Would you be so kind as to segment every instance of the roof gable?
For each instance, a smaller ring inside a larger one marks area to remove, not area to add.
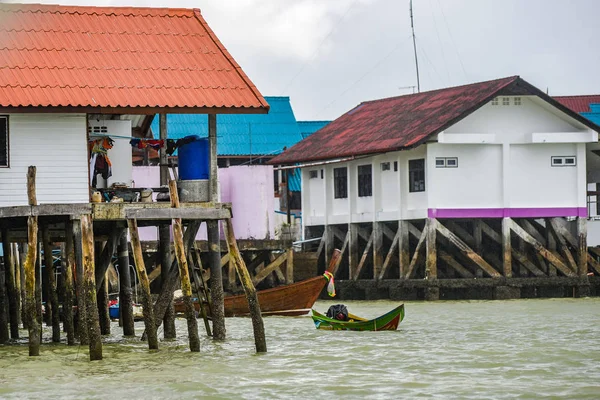
[[[236,115],[230,114],[217,116],[218,156],[230,155],[246,156],[251,155],[273,155],[281,153],[285,147],[289,147],[300,141],[302,137],[288,97],[265,97],[271,107],[268,114],[253,115],[243,114]],[[208,133],[208,120],[206,115],[182,114],[168,114],[167,119],[167,124],[168,139],[179,139],[189,135],[196,135],[207,138]],[[159,137],[159,119],[157,115],[153,121],[151,128],[155,137]]]
[[[214,34],[197,9],[138,8],[124,7],[77,7],[31,4],[0,4],[0,110],[17,112],[25,108],[66,108],[98,113],[151,113],[167,110],[178,110],[182,112],[226,112],[228,108],[239,112],[267,112],[268,104]]]
[[[592,129],[599,131],[599,127],[554,100],[517,76],[506,78],[385,99],[364,102],[270,161],[274,164],[289,164],[299,162],[315,161],[394,151],[411,148],[422,144],[429,138],[466,117],[498,95],[535,95]]]

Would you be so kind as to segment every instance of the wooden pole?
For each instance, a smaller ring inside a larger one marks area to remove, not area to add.
[[[213,339],[220,340],[224,340],[226,337],[224,303],[224,295],[222,279],[220,240],[219,225],[217,221],[207,221],[207,234],[209,249],[210,273],[210,284],[212,303],[212,307],[211,312],[213,324]],[[219,201],[218,174],[217,151],[217,116],[209,113],[208,118],[209,148],[210,150],[210,200],[215,203]]]
[[[37,216],[28,216],[28,249],[24,267],[25,271],[26,293],[26,312],[29,337],[29,356],[39,356],[41,337],[40,338],[41,327],[37,318],[36,295],[36,265],[38,246],[37,247],[38,221]],[[27,180],[28,203],[32,206],[37,205],[35,185],[36,169],[35,165],[28,167]]]
[[[237,272],[246,295],[252,320],[255,342],[256,352],[267,352],[264,325],[256,291],[246,267],[245,263],[239,251],[236,240],[231,219],[224,220],[225,228],[225,234],[230,255],[231,261],[235,264]]]
[[[86,323],[88,331],[90,357],[90,361],[103,359],[99,316],[98,311],[95,279],[94,246],[94,236],[91,215],[81,215],[81,238],[82,244],[83,278],[84,294],[86,313]]]
[[[198,330],[198,325],[195,313],[192,296],[192,291],[188,265],[183,239],[183,231],[181,219],[177,218],[173,220],[173,238],[176,258],[178,263],[184,307],[185,307],[185,316],[187,321],[189,340],[189,345],[192,352],[200,352],[200,342]],[[176,182],[172,179],[169,184],[171,203],[172,208],[179,208],[179,201]]]
[[[512,255],[511,232],[511,218],[502,218],[502,238],[503,260],[503,265],[504,277],[508,278],[512,277]]]
[[[161,224],[158,229],[159,231],[159,254],[161,266],[161,286],[166,285],[170,271],[172,262],[171,252],[170,225]],[[175,318],[175,314],[173,305],[172,292],[171,294],[171,298],[167,307],[163,321],[164,326],[163,333],[165,339],[176,339]]]
[[[3,262],[0,265],[0,344],[6,343],[9,339],[9,329],[8,325],[9,321],[8,313],[7,312],[9,307],[7,303],[8,301],[6,279],[6,270],[9,269],[7,259],[8,261],[6,250],[4,250]],[[5,229],[2,233],[3,247],[5,248],[7,247],[5,243],[7,242],[7,234],[5,237]]]
[[[577,255],[578,255],[577,263],[578,265],[578,273],[580,277],[586,277],[588,270],[587,262],[588,258],[587,239],[587,219],[583,217],[578,217],[577,220],[578,247]]]
[[[2,233],[5,270],[6,289],[8,297],[8,304],[10,328],[10,334],[12,339],[19,339],[19,333],[18,328],[19,322],[19,306],[18,301],[19,297],[16,289],[15,268],[15,262],[12,253],[12,247],[8,237],[8,229],[3,229]]]
[[[86,322],[87,318],[87,314],[85,298],[84,283],[83,255],[82,234],[81,220],[73,220],[73,233],[74,243],[75,267],[77,303],[77,334],[81,345],[89,345],[89,337]]]
[[[111,241],[111,237],[109,240],[103,247],[102,242],[94,242],[95,276],[95,280],[97,296],[97,304],[98,308],[100,329],[101,335],[106,335],[110,334],[110,317],[108,305],[108,289],[105,282],[106,272],[101,272],[107,269],[110,262],[105,260],[108,256],[107,251]],[[104,267],[104,262],[106,262],[106,269]],[[111,253],[109,257],[113,257]]]
[[[65,289],[63,307],[63,316],[64,320],[63,324],[65,328],[67,336],[67,344],[71,346],[75,345],[75,336],[73,316],[73,310],[74,300],[73,295],[74,281],[73,277],[75,268],[75,254],[73,242],[72,226],[72,222],[68,222],[65,232],[66,239],[64,248],[65,266],[64,275]]]
[[[18,251],[17,245],[18,244],[14,243],[10,245],[12,265],[13,265],[14,277],[15,298],[17,317],[17,325],[20,325],[22,321],[22,314],[21,312],[22,308],[21,285],[21,272],[20,264],[21,264]],[[17,330],[18,333],[18,327]]]
[[[399,228],[400,233],[398,246],[399,248],[399,275],[400,279],[404,279],[410,263],[409,236],[409,222],[405,220],[399,220]]]
[[[19,266],[18,264],[20,279],[20,285],[21,307],[21,318],[23,325],[23,329],[28,329],[27,307],[26,286],[25,261],[26,260],[27,248],[28,247],[27,243],[20,244],[22,245],[14,244],[18,247],[19,257]]]
[[[128,248],[127,235],[123,234],[120,238],[117,250],[118,258],[119,284],[119,305],[120,315],[123,327],[123,332],[124,336],[135,336],[133,309],[133,290],[131,286],[131,277],[129,263],[129,253]]]
[[[208,303],[208,309],[211,309],[212,302],[209,294],[206,287],[206,283],[204,280],[202,273],[202,264],[199,251],[194,242],[194,246],[190,250],[192,255],[192,259],[200,271],[199,275],[192,267],[193,277],[196,285],[199,303],[200,311],[204,321],[206,331],[208,336],[212,336],[212,333],[210,325],[208,321],[208,317],[206,307],[202,298],[201,293],[203,288],[205,296]]]
[[[58,301],[57,289],[52,251],[52,246],[50,240],[49,230],[47,226],[43,226],[42,231],[42,236],[44,252],[44,261],[47,278],[47,295],[46,312],[50,314],[50,319],[52,327],[52,342],[56,343],[60,343],[60,319]]]
[[[383,231],[382,222],[373,222],[373,279],[377,280],[378,279],[382,269],[384,260],[383,241]]]
[[[43,316],[42,307],[42,279],[41,256],[41,251],[42,253],[40,242],[36,243],[36,250],[37,254],[36,261],[36,276],[35,287],[36,309],[36,317],[38,321],[40,328],[40,342],[43,334],[42,325],[42,320]],[[39,230],[38,235],[39,237]]]
[[[158,349],[158,340],[152,301],[149,282],[142,253],[141,244],[138,231],[137,222],[135,219],[129,219],[128,223],[130,238],[138,279],[141,285],[142,291],[142,303],[145,328],[147,333],[149,349],[154,350]]]
[[[437,220],[433,219],[432,223],[427,224],[426,251],[426,258],[425,279],[437,279],[437,257],[436,238]]]

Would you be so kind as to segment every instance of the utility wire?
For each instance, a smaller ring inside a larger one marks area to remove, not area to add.
[[[460,54],[454,40],[445,16],[444,10],[439,0],[437,0],[438,5],[443,17],[444,23],[448,32],[449,36],[450,37],[452,46],[453,46],[465,77],[468,81],[468,76],[460,55]]]
[[[399,43],[385,56],[376,63],[368,70],[355,81],[347,88],[322,109],[320,111],[315,117],[316,119],[326,110],[350,90],[356,86],[362,80],[376,69],[394,53],[398,49],[409,40],[412,39],[412,35],[409,36],[403,41]]]
[[[421,45],[421,43],[419,43],[419,48],[424,56],[426,60],[429,64],[440,81],[442,87],[444,85],[443,83],[440,75],[436,69],[434,64],[432,63],[425,50],[424,46]]]
[[[450,74],[447,61],[446,60],[444,48],[441,39],[437,25],[437,23],[431,0],[429,0],[429,3],[432,17],[439,45],[441,50],[442,58],[448,79],[448,84],[446,85],[450,86],[451,80]]]
[[[302,65],[300,69],[291,79],[281,92],[280,92],[283,96],[296,79],[304,70],[306,68],[310,61],[312,61],[319,52],[321,48],[325,42],[332,34],[337,28],[357,2],[357,0],[354,0],[341,16],[338,19],[327,34],[321,41],[315,50],[312,54]]]

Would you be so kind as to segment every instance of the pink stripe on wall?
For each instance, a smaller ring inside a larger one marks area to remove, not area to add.
[[[534,218],[557,217],[587,217],[587,209],[584,207],[564,207],[560,208],[493,208],[471,209],[428,209],[428,218],[500,218],[504,217],[521,218]]]

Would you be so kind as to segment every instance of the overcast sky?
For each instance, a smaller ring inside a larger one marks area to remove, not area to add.
[[[16,2],[92,5],[104,5],[200,8],[206,20],[233,56],[265,96],[289,96],[297,118],[301,120],[334,119],[362,101],[411,93],[416,83],[415,64],[410,29],[409,0],[83,0],[22,0]],[[518,75],[551,95],[600,94],[600,0],[413,0],[413,7],[421,87],[422,91],[514,75]]]

